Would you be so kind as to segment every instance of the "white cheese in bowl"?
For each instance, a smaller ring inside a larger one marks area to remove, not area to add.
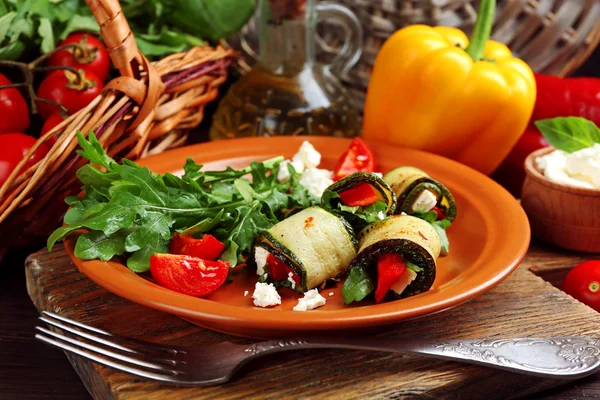
[[[560,150],[556,150],[543,156],[539,157],[535,160],[537,168],[550,180],[557,183],[577,187],[596,189],[600,189],[600,144],[596,143],[594,146],[571,153],[567,153]]]

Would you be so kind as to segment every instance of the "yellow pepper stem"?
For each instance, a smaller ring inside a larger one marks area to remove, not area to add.
[[[472,59],[476,62],[482,59],[486,44],[491,34],[496,6],[496,0],[482,0],[478,14],[469,44],[465,51],[470,55]]]

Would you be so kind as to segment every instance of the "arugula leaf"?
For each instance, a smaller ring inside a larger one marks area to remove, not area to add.
[[[357,232],[369,224],[382,220],[386,218],[387,205],[383,201],[379,200],[372,204],[364,207],[358,206],[349,206],[345,205],[341,202],[341,198],[338,193],[326,189],[322,197],[322,202],[323,206],[331,211],[331,212],[339,214],[347,220]]]
[[[346,305],[350,304],[354,301],[361,301],[376,289],[376,284],[372,278],[371,278],[364,267],[356,267],[351,269],[349,274],[342,286],[342,294]]]
[[[83,235],[81,235],[76,244],[74,251],[75,256],[82,259],[93,259],[97,258],[103,261],[108,261],[116,255],[122,255],[125,251],[125,237],[130,233],[126,230],[121,230],[109,236],[100,231],[91,231]]]
[[[420,267],[413,263],[406,261],[405,262],[405,263],[408,269],[412,270],[412,271],[417,273],[423,271],[423,268]]]
[[[168,253],[168,243],[162,240],[158,242],[156,247],[148,245],[132,254],[127,260],[127,264],[128,268],[135,272],[139,273],[146,272],[150,269],[150,259],[153,254],[158,253]]]
[[[450,244],[447,236],[446,229],[451,225],[450,221],[446,219],[437,221],[438,214],[433,210],[425,213],[421,212],[414,212],[413,216],[424,220],[430,223],[438,234],[440,238],[442,252],[442,256],[448,254]]]
[[[600,130],[593,122],[581,117],[561,117],[536,121],[535,124],[540,131],[552,146],[558,149],[569,153],[593,146],[596,143],[600,143]]]

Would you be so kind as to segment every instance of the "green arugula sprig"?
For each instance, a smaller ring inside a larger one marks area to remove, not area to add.
[[[349,206],[345,205],[341,202],[341,198],[338,193],[327,189],[322,196],[322,206],[334,213],[340,215],[347,220],[356,232],[359,232],[368,225],[378,221],[384,220],[386,216],[387,205],[383,201],[379,200],[368,206]]]
[[[446,255],[449,251],[449,246],[450,246],[446,231],[446,230],[452,223],[446,219],[441,220],[437,220],[437,215],[436,211],[432,210],[426,213],[418,212],[414,212],[413,216],[420,218],[430,223],[439,235],[441,243],[442,255]]]
[[[591,147],[596,143],[600,143],[600,129],[591,121],[581,117],[559,117],[556,118],[540,120],[535,122],[536,126],[551,145],[558,149],[569,153]]]
[[[77,176],[83,185],[84,197],[69,197],[66,201],[70,208],[64,219],[66,225],[56,230],[48,239],[48,248],[75,231],[85,229],[89,231],[79,236],[75,248],[75,256],[79,258],[108,260],[115,256],[127,255],[127,267],[138,273],[149,270],[149,260],[152,254],[168,251],[168,245],[175,231],[198,235],[209,232],[227,245],[222,257],[230,262],[232,267],[243,260],[243,253],[249,252],[256,235],[270,228],[295,210],[313,206],[318,201],[299,183],[300,175],[289,165],[291,177],[283,183],[276,180],[282,156],[261,163],[253,162],[250,167],[237,170],[228,167],[225,171],[202,171],[202,166],[188,158],[184,167],[185,174],[181,178],[169,173],[159,175],[124,158],[120,165],[107,155],[92,132],[87,140],[78,132],[78,140],[82,149],[77,153],[91,162],[77,171]],[[249,174],[253,177],[251,181],[244,176]]]

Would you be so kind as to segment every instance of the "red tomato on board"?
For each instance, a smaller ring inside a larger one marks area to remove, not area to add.
[[[0,89],[0,133],[23,132],[29,127],[30,123],[28,106],[24,98],[16,88]],[[0,85],[8,85],[12,83],[7,77],[0,73]]]
[[[47,76],[41,83],[37,92],[38,97],[49,100],[62,105],[71,113],[75,113],[89,104],[103,90],[103,84],[97,76],[89,72],[84,73],[81,79],[75,74],[70,71],[56,71]],[[40,115],[45,120],[54,112],[59,110],[56,106],[39,100],[37,103]]]
[[[343,204],[353,207],[356,206],[367,206],[372,204],[377,201],[377,195],[375,191],[372,186],[367,183],[361,183],[343,191],[339,193],[339,195]]]
[[[67,66],[93,73],[96,76],[103,82],[107,80],[110,68],[110,59],[106,48],[98,38],[88,33],[80,32],[67,35],[67,38],[60,42],[57,47],[63,46],[69,44],[78,44],[81,48],[76,48],[61,50],[55,53],[49,58],[48,66]]]
[[[225,245],[213,236],[206,233],[200,240],[189,236],[182,236],[177,233],[175,233],[170,245],[170,254],[180,254],[192,256],[207,260],[216,260],[225,249]]]
[[[564,279],[562,289],[568,294],[599,312],[600,312],[600,260],[593,260],[583,262],[571,270]]]
[[[150,271],[153,277],[160,285],[177,292],[197,297],[203,297],[213,292],[224,284],[229,272],[229,263],[222,261],[213,261],[203,260],[199,258],[185,255],[161,254],[153,254],[150,260]]]
[[[334,170],[333,180],[336,181],[346,176],[356,172],[375,172],[375,157],[364,141],[358,137],[355,137],[346,151],[341,156]]]
[[[15,168],[27,154],[31,148],[36,142],[36,138],[20,133],[4,133],[0,135],[0,186],[4,183]],[[32,166],[44,158],[48,151],[47,145],[42,144],[34,153],[26,163],[23,171]]]

